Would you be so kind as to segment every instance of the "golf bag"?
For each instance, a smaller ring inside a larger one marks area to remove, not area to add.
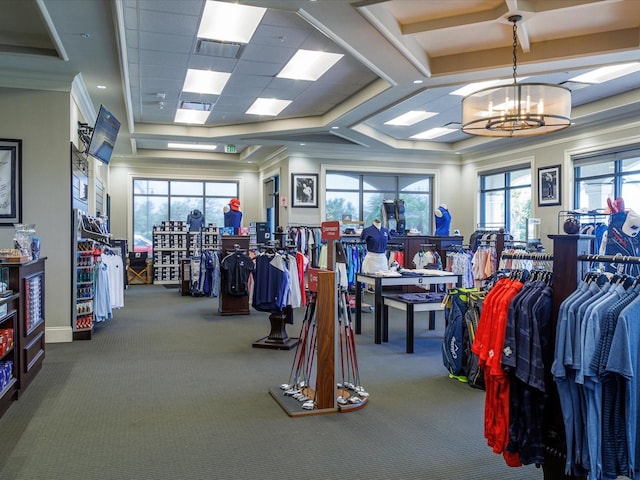
[[[445,307],[444,311],[445,319],[445,329],[442,347],[443,349],[443,363],[449,372],[450,376],[464,382],[468,381],[468,360],[471,345],[468,339],[465,346],[465,335],[469,335],[468,328],[465,319],[465,314],[467,310],[469,302],[470,294],[478,290],[474,288],[457,288],[449,291],[445,300]]]
[[[485,292],[470,292],[469,298],[464,316],[466,330],[463,331],[463,352],[464,364],[463,368],[469,384],[471,387],[485,390],[484,370],[478,364],[478,356],[470,350],[475,338],[479,320],[485,295]]]

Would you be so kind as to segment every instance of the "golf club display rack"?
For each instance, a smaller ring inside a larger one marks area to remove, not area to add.
[[[288,382],[269,389],[269,393],[290,417],[295,417],[353,411],[363,408],[368,404],[368,394],[360,384],[355,345],[355,336],[350,319],[350,312],[346,289],[339,291],[335,272],[331,270],[321,270],[312,268],[307,271],[310,301],[307,305],[305,315]],[[339,222],[325,222],[322,226],[322,239],[327,240],[328,265],[334,266],[335,250],[334,240],[339,240]],[[341,367],[342,378],[338,383],[336,370],[339,363]]]

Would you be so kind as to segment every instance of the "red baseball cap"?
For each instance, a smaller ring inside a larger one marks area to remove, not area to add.
[[[239,210],[240,206],[240,201],[236,198],[234,198],[230,200],[229,204],[232,210]]]

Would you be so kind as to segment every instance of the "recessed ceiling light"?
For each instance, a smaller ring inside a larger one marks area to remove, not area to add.
[[[332,126],[331,129],[337,130],[338,128],[339,130],[339,126]]]
[[[640,61],[631,63],[608,66],[596,69],[582,75],[571,78],[569,81],[597,84],[605,82],[640,70]]]
[[[169,142],[167,146],[172,149],[196,150],[201,150],[212,151],[217,149],[217,145],[194,144],[184,143],[173,143]]]
[[[201,38],[226,42],[248,43],[256,30],[262,19],[266,10],[265,8],[256,7],[210,0],[206,2],[198,32],[198,38]]]
[[[389,121],[385,122],[385,125],[408,126],[414,125],[414,124],[438,114],[434,112],[430,112],[422,110],[414,110],[405,113]]]
[[[298,80],[316,81],[320,77],[345,55],[341,54],[299,49],[281,71],[277,75],[278,78],[286,78]]]
[[[182,91],[195,93],[220,95],[231,74],[224,72],[209,71],[192,69],[188,69]]]
[[[285,100],[262,98],[257,98],[251,106],[245,113],[248,114],[257,115],[276,116],[290,104],[292,100]]]
[[[104,85],[97,85],[96,88],[101,89],[105,89],[108,88]]]
[[[412,136],[409,138],[421,140],[433,139],[457,131],[454,129],[443,127],[437,127],[439,128],[434,128],[420,133]]]
[[[422,84],[423,82],[423,80],[419,79],[415,80],[412,82],[415,84]]]
[[[201,110],[178,109],[175,116],[174,121],[176,123],[198,124],[202,124],[206,123],[206,121],[211,111]]]

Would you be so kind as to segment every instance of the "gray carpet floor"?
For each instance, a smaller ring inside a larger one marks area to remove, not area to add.
[[[404,314],[392,311],[389,344],[373,344],[373,313],[363,314],[363,333],[356,338],[361,383],[371,395],[365,408],[352,412],[290,418],[267,391],[288,380],[295,351],[252,348],[252,343],[269,333],[268,314],[258,312],[240,316],[219,316],[216,298],[182,297],[178,290],[136,285],[125,290],[125,308],[114,312],[114,317],[96,328],[92,340],[48,345],[42,372],[0,420],[0,480],[77,480],[100,479],[126,480],[267,479],[463,479],[467,480],[542,479],[542,470],[532,466],[512,468],[488,448],[483,437],[484,393],[448,377],[441,360],[442,318],[438,318],[436,331],[426,331],[427,317],[417,319],[415,354],[405,354]],[[289,336],[297,337],[305,311],[295,311],[295,324],[288,327]]]

